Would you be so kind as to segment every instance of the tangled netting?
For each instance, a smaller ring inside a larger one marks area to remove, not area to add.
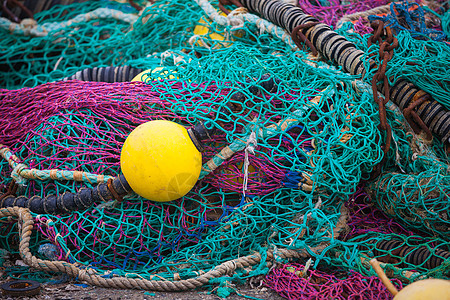
[[[450,93],[450,84],[448,70],[450,67],[450,44],[428,39],[424,40],[422,39],[433,32],[443,32],[437,30],[431,31],[427,29],[422,19],[421,23],[413,21],[414,15],[408,15],[406,10],[403,14],[409,22],[406,26],[414,28],[410,30],[401,30],[402,26],[398,25],[396,37],[397,37],[399,44],[392,59],[388,64],[388,70],[386,74],[392,84],[402,78],[406,79],[432,95],[434,99],[442,104],[448,109],[450,108],[450,101],[448,96]],[[362,36],[349,31],[353,26],[348,23],[339,32],[360,49],[365,51],[368,55],[379,52],[379,45],[373,45],[369,47],[367,42],[370,35]],[[391,4],[391,11],[399,7],[408,7],[408,3],[395,5]],[[423,16],[423,9],[411,4],[415,9],[416,14]],[[397,20],[398,16],[394,13],[383,19],[392,20]],[[410,31],[414,31],[416,37],[421,39],[413,39]]]
[[[390,1],[382,0],[358,1],[349,1],[345,2],[336,0],[324,1],[315,1],[299,0],[298,5],[306,12],[312,15],[321,20],[326,24],[334,26],[345,15],[349,15],[364,12],[390,3]],[[360,17],[364,16],[361,13]]]
[[[399,31],[405,30],[409,32],[412,37],[424,39],[427,38],[437,41],[441,41],[445,39],[446,35],[443,31],[427,28],[426,24],[424,11],[418,3],[403,1],[402,3],[391,3],[390,10],[391,13],[384,17],[376,16],[369,16],[369,20],[372,21],[377,19],[383,21],[394,30]]]
[[[227,261],[257,252],[264,258],[270,250],[277,263],[288,263],[276,255],[278,249],[294,249],[315,260],[304,276],[303,266],[294,263],[270,270],[265,261],[212,282],[225,287],[230,282],[268,274],[264,283],[289,299],[328,298],[344,299],[354,297],[385,299],[390,297],[367,262],[376,257],[397,286],[428,277],[449,278],[450,246],[449,194],[450,190],[449,158],[440,139],[425,141],[414,133],[397,107],[389,101],[386,108],[393,139],[383,171],[379,177],[371,178],[372,168],[382,160],[379,112],[371,91],[359,79],[370,81],[373,71],[362,78],[346,74],[295,47],[288,35],[278,35],[274,26],[245,11],[235,11],[236,19],[225,24],[210,17],[221,16],[201,1],[166,0],[153,3],[139,2],[141,10],[124,3],[97,1],[60,6],[35,14],[36,27],[16,26],[6,19],[1,20],[0,100],[1,133],[0,190],[6,193],[13,179],[20,184],[16,194],[26,196],[59,194],[97,185],[87,176],[75,181],[41,175],[55,169],[103,176],[103,181],[120,174],[120,150],[128,134],[138,125],[151,120],[169,120],[188,127],[204,122],[217,130],[204,144],[202,177],[186,196],[168,203],[151,202],[134,194],[126,196],[124,202],[112,201],[98,203],[87,209],[61,215],[33,214],[36,223],[30,247],[35,254],[44,258],[72,262],[91,268],[106,278],[117,276],[171,281],[195,277]],[[417,41],[406,31],[398,31],[399,44],[386,72],[392,83],[403,77],[427,92],[449,109],[449,48],[444,41]],[[149,70],[139,81],[112,83],[74,80],[58,81],[87,68],[124,65]],[[300,7],[333,25],[345,14],[352,14],[388,3],[384,1],[316,2],[299,1]],[[4,217],[0,227],[0,245],[12,253],[17,252],[18,226]],[[368,36],[360,36],[351,24],[344,24],[339,32],[368,55],[379,50],[377,45],[367,46]],[[269,92],[265,87],[268,79],[275,79],[276,87]]]
[[[391,295],[382,284],[377,277],[367,277],[351,271],[350,274],[339,274],[339,272],[333,271],[327,273],[315,270],[305,271],[305,266],[298,264],[290,264],[274,270],[266,277],[266,285],[275,290],[281,295],[288,299],[331,299],[360,299],[391,299]],[[401,289],[402,283],[396,278],[394,282],[397,288]],[[348,278],[346,280],[338,279],[343,275]]]

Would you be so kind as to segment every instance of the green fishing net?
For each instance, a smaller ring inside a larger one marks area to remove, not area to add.
[[[296,249],[314,258],[314,267],[325,265],[374,275],[367,263],[369,257],[378,257],[394,275],[406,282],[426,277],[448,278],[449,246],[448,194],[449,190],[448,159],[437,139],[429,146],[414,134],[394,105],[388,106],[388,120],[393,129],[393,141],[383,173],[375,181],[370,178],[371,170],[382,159],[378,111],[370,90],[355,84],[356,78],[314,60],[304,49],[294,51],[289,44],[267,32],[258,22],[220,24],[212,20],[195,1],[159,1],[139,12],[128,5],[111,2],[90,2],[54,8],[36,15],[37,24],[68,21],[78,15],[103,8],[133,15],[125,21],[109,17],[86,20],[64,28],[56,26],[44,36],[11,35],[2,27],[0,75],[3,79],[0,98],[6,99],[13,92],[18,102],[3,104],[15,109],[10,128],[2,128],[5,138],[1,142],[9,147],[27,167],[42,170],[58,169],[112,176],[120,174],[120,149],[129,132],[141,123],[156,119],[171,120],[188,127],[205,121],[217,132],[205,145],[202,177],[190,193],[176,201],[165,203],[152,202],[135,195],[127,196],[124,202],[111,201],[65,215],[34,215],[36,224],[30,247],[35,254],[42,245],[52,244],[57,254],[55,258],[91,267],[106,277],[123,276],[160,280],[175,280],[194,277],[230,260],[257,252],[264,256],[270,249],[278,262],[285,262],[276,255],[278,249]],[[419,77],[415,67],[404,64],[416,42],[405,35],[399,37],[401,47],[393,58],[390,76],[396,77],[400,65],[406,68],[406,78],[445,102],[448,86],[430,89],[435,82],[448,80],[445,58],[428,53],[422,64],[429,72]],[[88,67],[123,66],[150,69],[144,82],[111,84],[75,81],[56,81]],[[47,179],[26,181],[17,193],[29,196],[75,192],[82,187],[93,187],[95,183]],[[0,245],[10,251],[17,251],[17,225],[2,219]],[[267,273],[269,269],[263,261],[260,265],[240,270],[228,280],[237,280]],[[12,170],[7,161],[1,160],[2,189],[10,183]],[[341,31],[364,50],[365,41]],[[268,77],[278,81],[274,89],[267,90]],[[234,154],[225,160],[222,150],[228,148]],[[425,261],[418,259],[418,252],[427,254]],[[20,91],[6,91],[23,87],[31,87]],[[50,258],[42,250],[38,256]]]

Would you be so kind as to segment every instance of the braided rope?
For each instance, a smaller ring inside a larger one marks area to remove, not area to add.
[[[24,262],[33,268],[45,271],[62,272],[81,281],[85,281],[89,284],[102,287],[129,289],[140,289],[156,291],[184,291],[196,288],[204,285],[208,283],[210,279],[217,278],[233,272],[237,269],[243,268],[255,265],[260,263],[262,259],[261,254],[256,251],[254,254],[228,261],[197,277],[184,280],[174,281],[163,281],[121,277],[105,278],[95,273],[96,271],[92,269],[83,269],[74,264],[62,261],[52,261],[40,259],[32,255],[29,246],[34,223],[33,217],[28,209],[17,207],[9,207],[0,210],[0,217],[8,217],[13,216],[18,217],[18,221],[20,230],[20,240],[19,249],[20,255]],[[282,259],[306,257],[306,250],[299,251],[286,249],[278,249],[275,254],[270,249],[267,253],[267,261],[274,259],[275,255]]]
[[[18,217],[20,241],[19,248],[20,255],[24,262],[35,269],[46,271],[61,272],[85,282],[91,285],[108,288],[135,289],[170,292],[181,291],[185,291],[197,288],[209,283],[211,279],[229,275],[237,269],[245,268],[262,263],[262,255],[256,251],[254,254],[225,262],[209,271],[196,277],[183,280],[172,281],[166,280],[151,280],[136,278],[119,277],[105,278],[97,274],[95,269],[81,268],[78,265],[62,261],[55,261],[43,260],[33,256],[29,248],[34,222],[32,215],[28,209],[19,207],[9,207],[0,209],[0,218],[5,217]],[[296,259],[308,257],[310,252],[317,253],[322,252],[331,243],[322,243],[314,248],[297,250],[287,249],[276,249],[267,251],[266,263],[269,268],[272,264],[273,260],[278,261],[281,259]],[[341,232],[345,231],[349,217],[349,212],[345,205],[341,205],[341,214],[332,233],[330,233],[330,237],[337,239]],[[419,273],[407,272],[407,277],[416,277]],[[362,256],[361,261],[366,264],[370,258]],[[383,263],[384,266],[388,265]]]
[[[138,20],[138,16],[133,14],[127,14],[117,10],[105,8],[99,8],[95,10],[88,13],[78,15],[74,18],[70,20],[64,22],[58,23],[45,23],[41,25],[37,24],[29,25],[25,23],[18,24],[11,21],[5,18],[0,18],[0,27],[5,29],[14,34],[29,36],[47,36],[49,32],[62,29],[79,23],[87,22],[94,19],[106,19],[111,18],[122,21],[127,23],[132,24]]]
[[[101,175],[80,171],[72,171],[55,169],[49,170],[39,170],[18,162],[19,159],[7,146],[0,144],[0,156],[6,160],[13,169],[11,176],[17,184],[25,184],[27,179],[40,180],[42,181],[50,179],[57,180],[70,180],[82,182],[87,182],[91,184],[97,184],[105,182],[114,177],[107,175]]]

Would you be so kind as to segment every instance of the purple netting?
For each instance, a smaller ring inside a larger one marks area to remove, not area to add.
[[[0,116],[4,121],[0,126],[0,142],[11,147],[18,142],[23,140],[27,134],[48,118],[57,115],[64,116],[69,111],[91,110],[93,114],[97,115],[114,128],[123,126],[127,131],[122,130],[116,133],[125,138],[132,126],[125,121],[138,124],[155,119],[183,119],[170,110],[172,103],[160,99],[160,93],[150,86],[140,82],[128,83],[102,83],[75,81],[49,83],[32,88],[24,88],[17,90],[0,89]],[[94,126],[94,130],[101,134],[110,133],[100,128],[94,123],[88,123]],[[217,89],[206,90],[202,96],[207,97]],[[86,113],[82,113],[77,116],[88,122],[90,118],[86,118]],[[104,120],[103,116],[113,117],[115,121]],[[181,88],[181,83],[175,83],[175,88]],[[148,108],[157,106],[157,108],[142,110],[144,106]]]
[[[194,202],[187,203],[181,200],[175,201],[168,205],[164,205],[150,201],[138,201],[134,199],[130,201],[125,200],[120,210],[105,210],[93,209],[82,213],[75,212],[69,216],[59,216],[61,219],[59,225],[47,226],[51,220],[46,216],[36,216],[36,222],[37,230],[48,240],[58,245],[58,260],[68,260],[65,250],[71,249],[70,255],[81,261],[88,260],[94,266],[108,269],[130,265],[147,265],[154,261],[163,259],[169,250],[174,253],[181,250],[188,245],[193,245],[202,240],[201,233],[218,224],[214,222],[209,222],[206,216],[214,215],[213,211],[221,210],[221,203],[211,203],[209,208]],[[108,256],[95,251],[108,248]],[[201,192],[207,194],[213,194],[212,189],[205,189]],[[113,244],[108,237],[115,232]],[[191,199],[201,202],[198,197],[192,195]],[[117,261],[122,262],[123,266],[116,266]],[[198,187],[193,191],[198,194]],[[195,209],[193,209],[192,203],[195,203]]]
[[[360,35],[364,35],[373,32],[373,30],[370,26],[369,28],[369,22],[366,20],[360,17],[357,21],[354,22],[354,31],[360,34]]]
[[[305,0],[299,0],[299,6],[306,12],[314,16],[321,21],[331,26],[335,26],[338,21],[345,15],[352,14],[359,12],[366,11],[373,8],[387,4],[391,1],[388,0],[376,0],[356,1],[342,2],[339,0],[329,0],[326,5],[322,5],[320,1],[315,2],[311,3],[311,1]]]
[[[304,278],[301,276],[304,266],[299,264],[288,264],[273,270],[266,276],[265,285],[274,290],[280,295],[290,300],[299,299],[359,299],[364,300],[369,299],[373,300],[392,299],[392,295],[389,292],[377,277],[368,277],[352,271],[343,273],[335,272],[326,273],[318,270],[309,270]],[[402,283],[397,279],[393,279],[392,282],[398,289],[402,289]],[[340,279],[341,276],[346,279]]]
[[[373,203],[371,203],[369,195],[362,189],[361,189],[351,196],[349,200],[346,204],[350,214],[350,218],[348,222],[348,225],[350,229],[346,236],[355,236],[362,235],[369,232],[377,232],[385,234],[395,233],[396,234],[401,234],[407,236],[411,236],[415,233],[406,229],[401,225],[385,215],[384,213],[375,207]]]
[[[30,168],[76,170],[114,176],[119,168],[120,149],[127,135],[138,125],[151,120],[164,119],[175,121],[185,126],[189,126],[198,121],[197,117],[212,118],[218,111],[217,105],[232,89],[220,88],[213,84],[207,86],[180,82],[164,83],[149,85],[140,82],[126,83],[104,83],[74,81],[48,83],[34,88],[25,88],[18,90],[0,90],[0,116],[4,121],[0,126],[1,143],[10,147]],[[269,150],[260,145],[257,149],[264,153],[250,154],[250,162],[248,184],[249,195],[265,194],[281,187],[286,171],[276,165],[282,165],[282,157],[273,157],[272,161],[267,160]],[[205,178],[206,182],[217,188],[240,193],[244,176],[242,165],[244,158],[243,153],[238,153],[216,171],[217,175]],[[226,134],[219,133],[206,145],[203,155],[203,162],[209,161],[221,148],[229,145]],[[242,115],[251,120],[257,113],[251,110],[241,114],[235,114],[238,121],[221,124],[229,131],[240,132],[245,121]],[[282,139],[281,146],[288,151],[296,147],[291,140],[303,140],[309,136],[291,131],[289,135],[290,139]],[[264,114],[259,116],[277,123],[281,116],[276,114],[276,109],[267,109]],[[42,193],[42,188],[34,181],[30,181],[28,188],[29,195]],[[263,100],[275,107],[281,103],[280,98],[262,96],[259,100],[255,98],[255,102]],[[279,97],[286,98],[288,102],[295,100],[293,95],[280,93]],[[44,190],[52,190],[56,188],[53,181],[46,183]],[[2,175],[8,179],[10,170],[3,169]],[[311,142],[305,141],[302,146],[310,148]],[[280,143],[276,137],[267,142]]]

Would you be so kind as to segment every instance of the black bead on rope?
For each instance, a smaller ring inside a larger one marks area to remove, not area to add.
[[[397,240],[382,240],[376,244],[376,248],[373,253],[377,256],[384,256],[386,251],[387,251],[393,255],[404,258],[404,262],[412,265],[428,269],[433,269],[440,266],[445,260],[450,258],[450,252],[440,249],[436,249],[432,252],[425,246],[418,247],[418,248],[406,245],[405,243]],[[379,251],[383,249],[383,252]]]
[[[126,195],[132,192],[131,188],[123,175],[119,175],[107,183],[102,183],[92,188],[87,188],[81,189],[76,193],[67,192],[60,195],[49,195],[43,198],[38,196],[34,196],[30,198],[23,196],[16,197],[11,195],[6,196],[1,200],[0,207],[13,207],[15,206],[28,208],[32,212],[40,214],[62,214],[77,210],[85,209],[91,206],[92,204],[110,200],[116,198],[120,200],[122,196]]]
[[[63,81],[72,80],[90,81],[99,82],[105,82],[109,83],[120,82],[127,82],[132,80],[136,76],[143,71],[143,69],[135,68],[128,66],[122,66],[118,67],[101,67],[89,68],[76,72],[74,75],[64,78]]]

